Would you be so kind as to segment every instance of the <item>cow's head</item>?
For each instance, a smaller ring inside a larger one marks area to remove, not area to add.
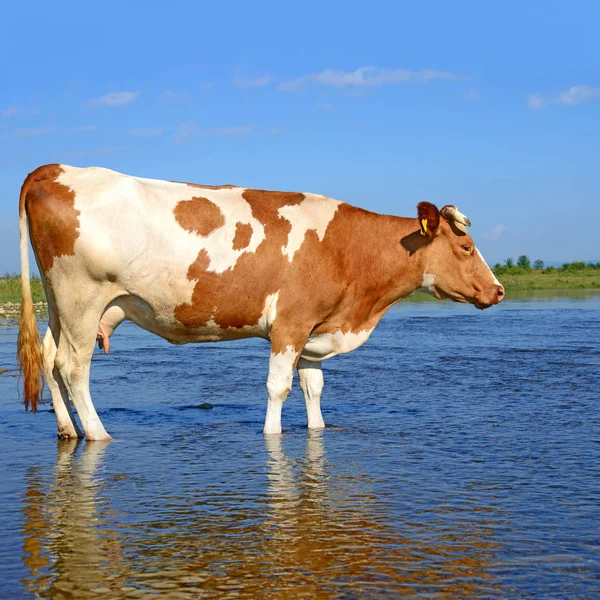
[[[427,202],[422,202],[417,205],[420,230],[413,235],[420,237],[417,251],[421,256],[420,264],[424,268],[423,275],[422,289],[440,298],[449,298],[458,302],[470,302],[480,309],[484,309],[500,302],[504,296],[504,288],[496,278],[475,246],[473,240],[464,227],[471,225],[469,219],[459,212],[455,206],[448,205],[439,210],[434,205]]]

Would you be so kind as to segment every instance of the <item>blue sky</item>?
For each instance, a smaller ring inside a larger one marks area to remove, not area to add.
[[[413,217],[419,200],[455,204],[473,221],[472,234],[490,264],[523,254],[548,261],[600,260],[600,239],[596,222],[600,192],[600,2],[533,1],[303,2],[108,2],[97,3],[47,2],[8,3],[3,9],[0,43],[0,271],[19,271],[17,208],[20,185],[27,173],[43,163],[59,162],[82,166],[99,165],[139,176],[321,193],[379,212]]]

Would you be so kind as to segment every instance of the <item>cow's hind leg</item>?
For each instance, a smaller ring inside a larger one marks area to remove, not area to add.
[[[90,393],[89,384],[90,366],[103,307],[96,311],[93,306],[88,305],[88,310],[83,314],[77,315],[78,319],[72,318],[67,321],[61,316],[61,334],[57,350],[56,362],[71,399],[76,409],[85,434],[88,440],[106,440],[110,439],[94,407]]]
[[[300,357],[297,368],[299,383],[304,395],[307,413],[308,425],[308,429],[315,429],[324,428],[325,424],[321,413],[320,400],[324,384],[321,361],[310,361]]]
[[[43,341],[43,364],[46,380],[51,396],[57,422],[57,434],[59,438],[63,438],[74,439],[83,437],[83,434],[75,421],[67,391],[61,376],[55,364],[55,360],[57,352],[57,346],[56,341],[60,336],[60,330],[56,321],[51,315],[49,325]]]

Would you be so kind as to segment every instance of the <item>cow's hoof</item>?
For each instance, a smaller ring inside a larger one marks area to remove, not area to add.
[[[282,432],[281,428],[280,428],[265,429],[267,428],[263,429],[263,435],[268,436],[281,435]]]
[[[86,441],[89,442],[109,442],[113,440],[111,436],[107,434],[106,436],[98,437],[92,437],[86,436]]]
[[[65,440],[69,440],[82,439],[83,435],[76,432],[63,431],[59,430],[58,429],[57,434],[58,439]]]

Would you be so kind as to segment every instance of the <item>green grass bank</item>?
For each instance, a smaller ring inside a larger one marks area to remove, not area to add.
[[[502,267],[494,270],[495,274],[508,291],[559,290],[567,290],[596,289],[600,288],[600,269],[587,267],[582,269],[564,268],[549,268],[541,270]]]
[[[0,277],[0,303],[5,303],[9,302],[16,303],[20,303],[21,299],[21,279],[20,275],[5,275],[4,277]],[[37,278],[31,278],[31,285],[33,300],[35,302],[45,301],[46,299],[41,279]]]

